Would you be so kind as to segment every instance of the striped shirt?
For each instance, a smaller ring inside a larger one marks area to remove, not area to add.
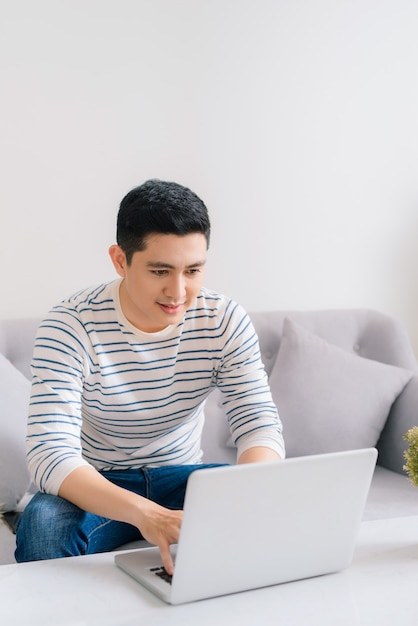
[[[240,454],[246,449],[260,445],[270,447],[284,457],[281,423],[271,396],[266,374],[260,357],[258,339],[248,315],[232,300],[203,288],[192,307],[186,313],[182,322],[155,333],[144,333],[129,323],[121,309],[119,299],[120,279],[78,293],[52,309],[38,329],[32,361],[32,389],[27,439],[29,468],[34,482],[40,490],[56,495],[64,478],[77,467],[90,465],[99,470],[135,468],[175,464],[192,464],[201,462],[200,441],[204,418],[203,403],[215,385],[223,392],[223,401],[232,436]]]

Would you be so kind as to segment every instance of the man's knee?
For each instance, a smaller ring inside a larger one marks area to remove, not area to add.
[[[38,493],[32,499],[26,507],[18,523],[16,534],[16,546],[15,557],[17,562],[51,559],[83,554],[85,550],[85,543],[77,534],[80,518],[85,513],[70,503],[57,496]]]

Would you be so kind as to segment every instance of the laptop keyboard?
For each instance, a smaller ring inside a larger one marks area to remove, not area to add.
[[[172,576],[168,574],[163,566],[158,566],[160,567],[156,567],[150,568],[151,573],[152,572],[166,582],[170,584],[171,584],[172,580]]]

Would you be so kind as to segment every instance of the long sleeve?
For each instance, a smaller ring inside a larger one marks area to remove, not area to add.
[[[284,459],[285,453],[285,447],[282,432],[282,425],[270,391],[268,380],[260,354],[258,339],[250,317],[236,304],[230,316],[228,338],[224,346],[217,376],[217,385],[223,393],[223,403],[226,413],[233,440],[238,449],[238,456],[251,447],[262,446],[271,448]]]
[[[53,313],[41,324],[36,338],[32,362],[32,388],[28,426],[27,447],[28,463],[32,479],[39,489],[57,494],[60,484],[71,471],[79,466],[88,464],[82,456],[81,437],[82,418],[81,401],[85,368],[85,350],[74,326],[80,326],[75,317],[70,311],[62,312]]]

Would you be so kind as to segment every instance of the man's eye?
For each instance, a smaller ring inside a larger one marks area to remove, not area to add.
[[[188,275],[192,275],[190,276],[196,275],[200,273],[200,270],[196,268],[188,270]]]
[[[152,274],[159,277],[162,276],[166,275],[167,271],[168,270],[160,269],[156,269],[151,271]]]

